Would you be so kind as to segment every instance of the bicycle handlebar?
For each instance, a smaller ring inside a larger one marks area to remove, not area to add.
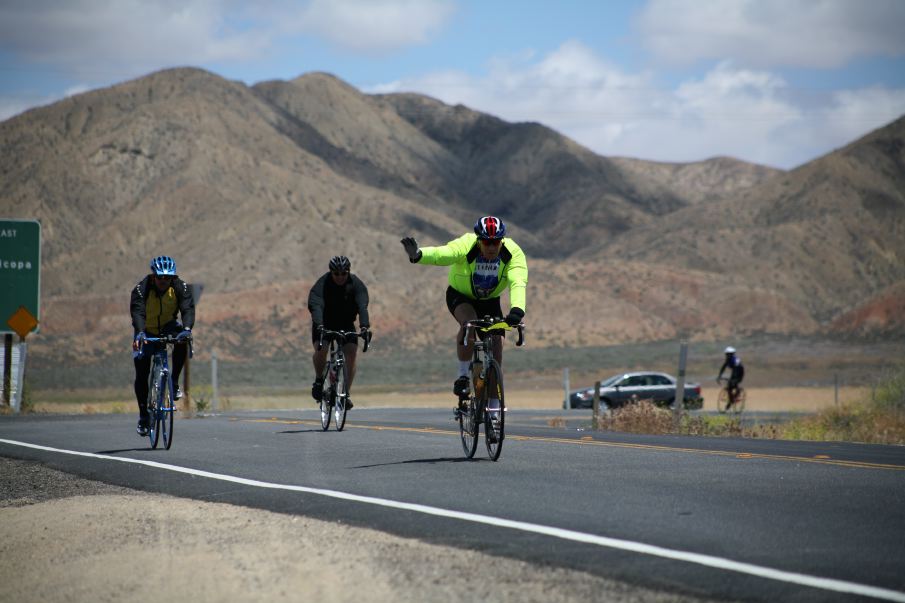
[[[320,337],[318,343],[318,350],[320,350],[323,346],[325,339],[336,339],[344,341],[349,336],[353,336],[364,340],[363,353],[368,351],[372,335],[371,331],[367,330],[364,335],[360,332],[352,331],[335,331],[322,328],[320,330]]]
[[[525,324],[523,323],[513,326],[509,325],[503,318],[486,316],[484,318],[471,320],[464,323],[465,332],[462,344],[467,346],[469,329],[473,330],[479,330],[485,332],[493,330],[509,330],[516,328],[518,332],[518,339],[516,343],[517,348],[524,345],[524,332]]]
[[[191,335],[180,339],[172,335],[167,335],[163,337],[155,337],[145,336],[142,340],[143,342],[150,343],[176,344],[181,343],[191,343],[193,339]]]

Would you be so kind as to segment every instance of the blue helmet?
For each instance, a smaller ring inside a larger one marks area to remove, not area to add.
[[[176,263],[170,256],[159,256],[154,258],[150,262],[150,269],[154,275],[163,276],[176,276]]]
[[[474,231],[479,239],[492,240],[498,240],[504,238],[506,233],[506,227],[502,220],[496,217],[490,216],[485,216],[478,219],[474,227]]]

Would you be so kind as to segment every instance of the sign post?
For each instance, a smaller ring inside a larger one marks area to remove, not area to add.
[[[40,322],[40,275],[41,253],[41,227],[39,222],[31,220],[0,219],[0,334],[4,334],[3,402],[14,407],[18,411],[21,406],[24,383],[25,339],[30,332],[37,332]],[[12,358],[12,332],[19,335],[19,347],[15,399],[12,395]]]
[[[674,400],[674,406],[673,411],[674,421],[678,424],[684,404],[684,398],[686,375],[686,371],[688,344],[684,339],[680,344],[676,389]]]
[[[191,358],[192,354],[187,354],[183,371],[183,392],[182,409],[188,417],[192,413],[193,405],[191,401],[190,383],[191,381]],[[190,283],[188,285],[191,291],[193,299],[193,305],[197,306],[204,288],[204,283]]]

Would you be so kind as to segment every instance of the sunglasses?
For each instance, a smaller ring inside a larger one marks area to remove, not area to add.
[[[502,239],[481,239],[481,243],[488,246],[496,246],[501,244],[502,243]]]
[[[349,275],[349,272],[347,271],[339,272],[335,271],[331,271],[332,275],[339,277],[340,276],[345,276]]]
[[[155,278],[159,280],[172,281],[175,277],[171,275],[155,275]]]

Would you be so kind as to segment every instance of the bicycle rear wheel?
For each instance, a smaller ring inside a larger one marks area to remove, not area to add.
[[[165,449],[169,450],[172,444],[173,435],[174,415],[175,410],[172,395],[172,389],[169,375],[162,381],[163,394],[159,410],[160,420],[160,429],[164,444]]]
[[[461,441],[466,458],[471,459],[474,455],[477,447],[478,433],[479,426],[477,420],[477,400],[472,396],[467,402],[464,410],[460,409],[458,413],[458,417]]]
[[[745,388],[739,386],[737,395],[736,400],[731,409],[734,413],[738,414],[742,412],[745,407],[746,397],[746,393]]]
[[[155,359],[152,364],[151,377],[147,405],[147,409],[149,416],[149,437],[151,448],[156,449],[158,444],[160,433],[160,425],[159,406],[160,402],[161,372],[161,368],[159,362]]]
[[[345,425],[347,410],[348,390],[348,366],[343,362],[342,366],[337,372],[337,378],[335,390],[336,394],[335,403],[333,407],[334,421],[336,431],[342,431]]]
[[[503,380],[501,368],[494,359],[489,366],[483,394],[485,402],[484,409],[485,443],[490,460],[497,461],[500,455],[504,437],[505,407]],[[495,399],[500,400],[497,407]]]

